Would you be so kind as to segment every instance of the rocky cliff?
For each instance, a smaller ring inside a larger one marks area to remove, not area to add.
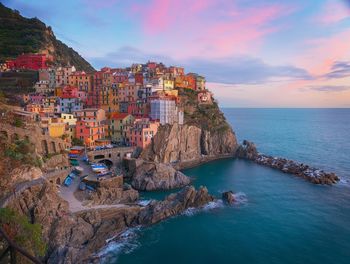
[[[185,116],[185,124],[181,125],[177,124],[161,126],[158,131],[151,144],[142,152],[141,157],[146,160],[164,163],[171,163],[177,168],[182,168],[195,165],[207,161],[223,157],[229,157],[234,155],[238,146],[235,134],[232,129],[228,124],[223,114],[214,100],[212,104],[206,105],[200,105],[197,101],[197,92],[193,91],[180,90],[179,96],[180,100],[179,108],[184,110]]]
[[[42,185],[38,185],[28,189],[18,196],[8,206],[21,214],[28,216],[33,223],[39,223],[43,228],[43,237],[49,247],[44,261],[48,263],[90,263],[93,259],[93,255],[106,245],[106,241],[112,237],[118,238],[119,235],[129,227],[141,226],[153,224],[170,217],[181,213],[188,208],[199,208],[214,200],[214,197],[209,194],[206,188],[202,187],[197,190],[191,186],[185,188],[179,192],[168,196],[162,201],[153,201],[145,207],[134,205],[89,210],[74,214],[69,212],[68,203],[61,198],[57,193],[56,185],[48,182]]]

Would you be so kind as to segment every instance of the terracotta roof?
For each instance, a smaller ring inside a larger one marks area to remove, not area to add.
[[[129,115],[128,113],[112,113],[110,119],[123,119]]]

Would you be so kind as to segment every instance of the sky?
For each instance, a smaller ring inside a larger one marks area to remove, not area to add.
[[[350,0],[199,0],[74,0],[0,0],[6,6],[19,10],[22,15],[28,17],[36,17],[52,27],[56,37],[76,50],[96,68],[129,66],[133,63],[144,63],[148,60],[162,62],[168,65],[184,66],[187,72],[196,72],[206,77],[208,88],[213,91],[221,107],[350,107]]]

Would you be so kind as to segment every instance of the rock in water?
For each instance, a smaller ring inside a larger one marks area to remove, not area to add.
[[[236,155],[239,158],[254,160],[259,154],[257,150],[256,145],[252,142],[250,142],[246,140],[244,140],[242,145],[241,145],[237,148]]]
[[[179,171],[175,170],[171,165],[167,164],[152,162],[147,162],[145,161],[138,165],[132,177],[132,183],[131,181],[132,187],[138,190],[148,191],[155,190],[164,190],[182,187],[188,185],[191,179]]]
[[[228,192],[224,192],[222,195],[222,200],[226,203],[230,205],[232,205],[235,201],[235,197],[233,192],[231,191],[226,191]]]
[[[266,155],[258,153],[258,152],[254,143],[244,140],[242,145],[238,147],[236,153],[236,157],[253,161],[255,163],[277,169],[285,173],[293,174],[294,175],[303,178],[312,183],[317,184],[326,184],[331,185],[337,183],[340,179],[336,174],[324,172],[324,171],[301,163],[290,160],[283,158],[277,157],[273,157]]]
[[[143,225],[148,225],[156,223],[162,220],[172,216],[177,215],[189,208],[199,208],[214,200],[214,197],[208,193],[207,187],[200,187],[197,192],[193,186],[188,186],[179,192],[168,196],[162,201],[153,201],[143,209],[139,212],[138,222]]]

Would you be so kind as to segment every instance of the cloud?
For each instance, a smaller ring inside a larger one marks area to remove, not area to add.
[[[168,64],[174,64],[175,62],[170,57],[158,54],[153,54],[144,52],[134,47],[130,46],[124,46],[114,52],[110,52],[106,54],[102,57],[94,57],[88,58],[96,68],[101,68],[107,65],[111,67],[125,67],[129,66],[134,63],[144,63],[150,60],[153,61],[162,62]]]
[[[338,61],[333,64],[333,65],[330,72],[325,75],[324,77],[331,79],[334,78],[342,78],[349,77],[350,75],[350,62],[345,62],[347,61],[341,62],[343,61]]]
[[[322,8],[320,13],[316,18],[316,22],[326,25],[333,24],[337,23],[345,19],[350,17],[350,13],[349,9],[346,5],[345,1],[339,1],[330,0],[326,1]]]
[[[190,0],[153,0],[143,4],[133,5],[134,16],[139,18],[141,27],[144,33],[152,44],[155,37],[160,45],[155,48],[166,50],[174,57],[179,59],[194,56],[199,56],[204,54],[208,57],[217,57],[230,56],[234,54],[243,54],[258,49],[267,35],[274,33],[282,29],[284,25],[280,23],[277,23],[277,19],[288,16],[295,9],[285,4],[274,4],[260,3],[248,4],[243,1],[205,0],[200,1]]]
[[[345,91],[350,90],[350,86],[332,85],[321,85],[319,86],[311,86],[307,87],[307,90],[311,90],[321,92],[341,92]],[[301,90],[304,91],[306,90]]]
[[[253,84],[264,83],[272,81],[281,80],[285,81],[290,80],[305,80],[311,79],[311,77],[306,70],[288,65],[276,66],[270,65],[259,59],[246,56],[241,56],[239,57],[234,57],[222,59],[214,59],[210,60],[200,59],[193,59],[184,63],[184,66],[191,71],[197,72],[206,76],[207,80],[211,82],[216,82],[230,84]]]
[[[93,65],[100,68],[107,65],[111,66],[122,67],[130,66],[133,63],[144,63],[150,60],[164,63],[167,65],[179,65],[184,66],[187,72],[195,72],[206,76],[207,82],[214,82],[230,84],[251,84],[264,83],[279,80],[309,80],[311,77],[306,70],[289,65],[272,66],[259,59],[246,56],[234,56],[229,58],[217,59],[192,58],[184,60],[176,60],[168,56],[157,54],[147,53],[131,46],[125,46],[114,52],[109,53],[102,57],[96,58],[89,58]]]

